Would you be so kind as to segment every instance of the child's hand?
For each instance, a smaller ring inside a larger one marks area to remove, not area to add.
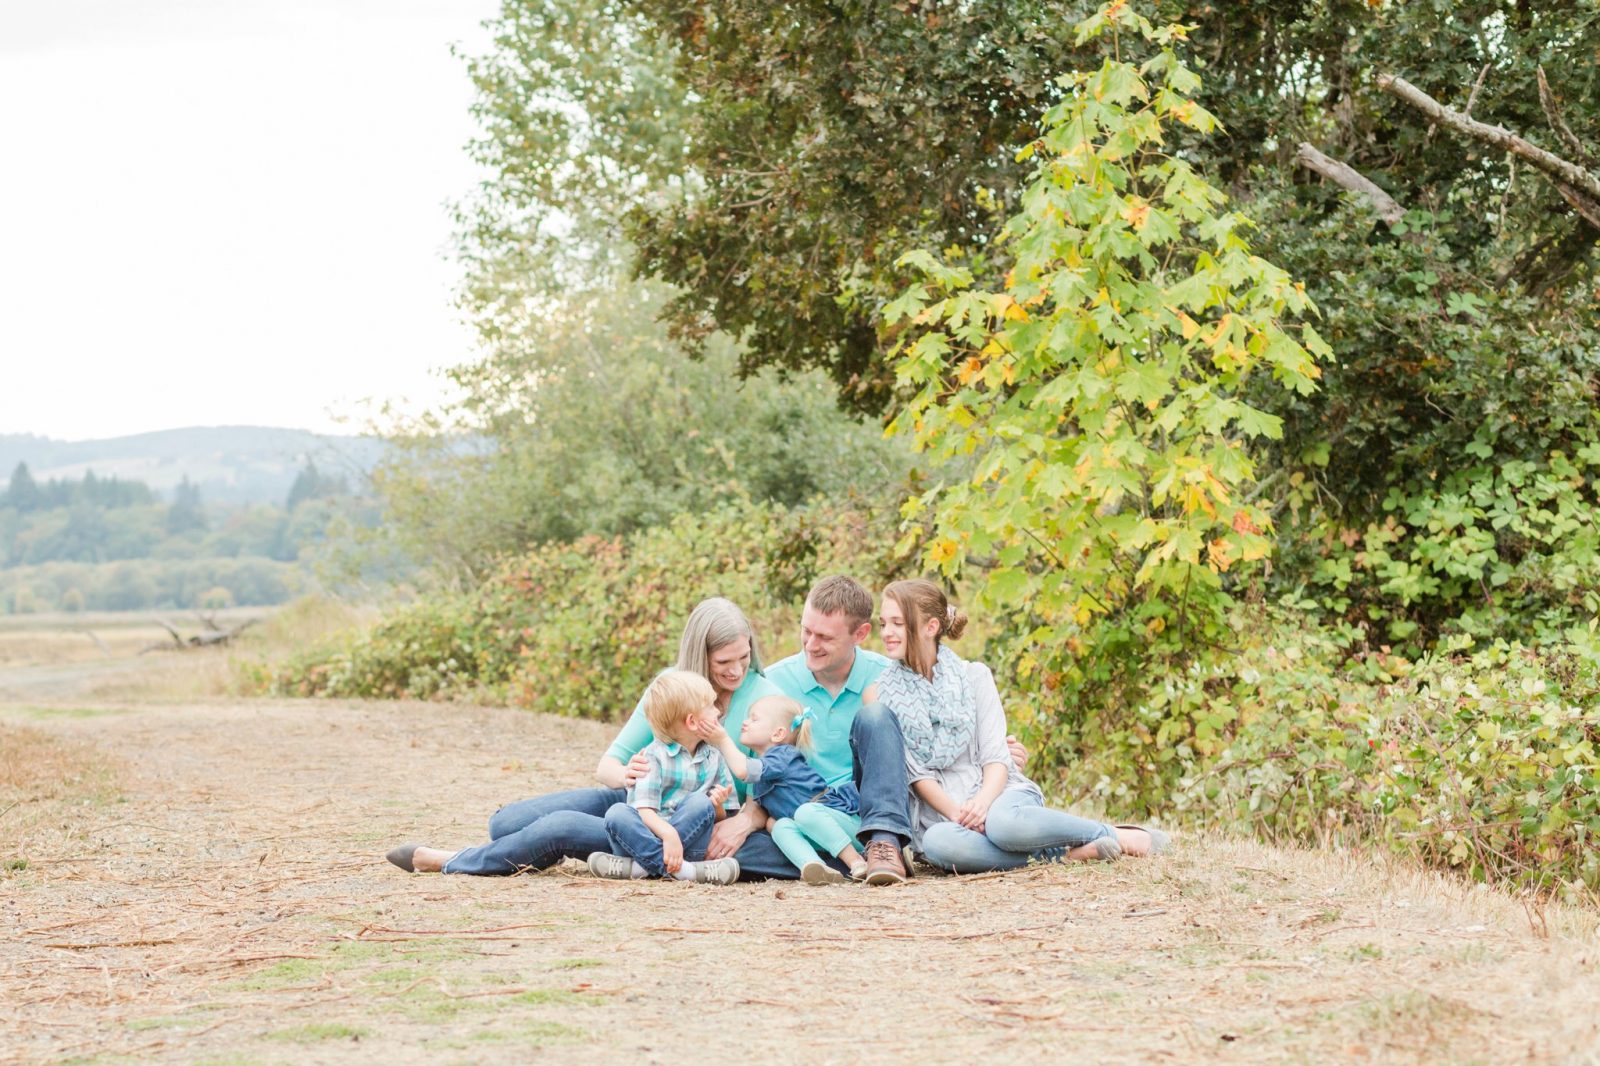
[[[715,744],[729,736],[720,719],[717,715],[703,713],[693,716],[693,731],[701,737]]]
[[[675,831],[669,831],[668,835],[662,838],[663,856],[663,864],[667,873],[676,874],[682,866],[683,860],[683,848],[681,839]]]
[[[976,796],[962,804],[958,810],[956,821],[963,826],[975,832],[983,832],[985,828],[987,812],[991,802],[980,796]]]
[[[733,793],[733,788],[728,785],[710,787],[707,795],[714,809],[721,809]]]
[[[637,781],[648,773],[651,765],[648,757],[641,752],[635,754],[624,768],[623,775],[624,787],[631,788]]]

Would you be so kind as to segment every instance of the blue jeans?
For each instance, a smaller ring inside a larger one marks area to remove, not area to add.
[[[610,841],[609,850],[614,854],[629,856],[654,877],[667,877],[662,842],[644,822],[638,810],[624,802],[618,802],[608,810],[603,821]],[[662,815],[677,832],[681,841],[684,861],[702,861],[716,820],[714,808],[705,793],[695,793],[683,799],[674,812]]]
[[[853,779],[861,796],[860,827],[856,837],[865,843],[875,832],[887,832],[897,837],[902,844],[910,840],[912,833],[909,818],[909,782],[906,768],[904,740],[898,720],[888,708],[880,703],[862,707],[852,724],[850,741],[853,755]]]
[[[875,832],[889,832],[904,842],[912,837],[909,819],[909,786],[905,764],[904,741],[898,721],[885,705],[875,704],[863,707],[852,722],[850,741],[853,758],[853,779],[861,798],[859,840],[865,841]],[[741,868],[741,880],[778,879],[799,879],[799,870],[788,860],[766,831],[753,832],[735,855]],[[842,872],[848,872],[834,855],[825,855],[822,860]]]
[[[603,817],[612,805],[624,801],[627,793],[622,789],[588,788],[560,792],[513,803],[501,808],[489,820],[489,843],[462,850],[446,862],[442,872],[473,875],[507,875],[550,867],[565,858],[586,859],[590,853],[611,848]]]
[[[942,822],[927,829],[923,837],[923,855],[930,863],[961,875],[1026,866],[1029,861],[1062,861],[1066,852],[1106,836],[1116,836],[1114,827],[1043,806],[1042,800],[1031,790],[1009,787],[991,805],[982,834],[952,822]]]

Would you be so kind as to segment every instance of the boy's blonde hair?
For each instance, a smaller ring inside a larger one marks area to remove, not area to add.
[[[669,733],[684,723],[689,716],[702,710],[715,699],[715,692],[710,682],[700,674],[680,669],[666,669],[652,680],[644,696],[644,709],[646,718],[657,739],[670,743]]]
[[[769,695],[756,700],[751,706],[750,712],[753,713],[757,707],[767,706],[782,708],[784,723],[790,732],[789,742],[807,754],[814,754],[814,748],[810,716],[799,702],[787,696],[781,695]],[[795,726],[796,719],[801,719],[800,724]]]

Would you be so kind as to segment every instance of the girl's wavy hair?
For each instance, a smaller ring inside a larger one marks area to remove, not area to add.
[[[892,582],[882,592],[883,597],[894,601],[904,614],[907,633],[905,649],[905,665],[931,680],[940,642],[945,639],[958,639],[965,630],[968,620],[967,614],[950,604],[944,592],[934,582],[924,579],[911,579]],[[940,625],[934,636],[931,655],[924,652],[920,644],[922,627],[929,618],[938,618]]]

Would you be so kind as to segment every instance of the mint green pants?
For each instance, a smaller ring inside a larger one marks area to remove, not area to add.
[[[819,803],[809,802],[799,806],[794,817],[777,820],[771,830],[771,837],[785,856],[799,870],[808,863],[822,861],[816,849],[820,847],[827,856],[835,856],[847,847],[857,847],[856,835],[861,825],[860,818]]]

